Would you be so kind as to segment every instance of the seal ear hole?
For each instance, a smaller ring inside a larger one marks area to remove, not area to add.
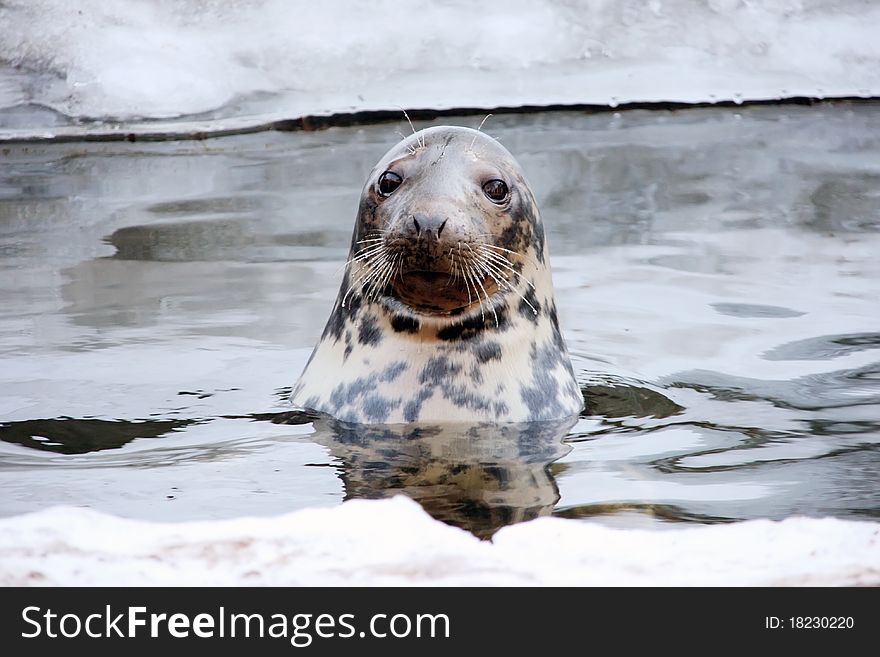
[[[491,179],[483,184],[482,188],[486,196],[494,203],[499,204],[505,202],[508,198],[510,193],[507,184],[503,181],[499,179]]]
[[[388,196],[398,188],[402,182],[402,177],[391,171],[386,171],[380,175],[377,186],[379,194],[384,197]]]

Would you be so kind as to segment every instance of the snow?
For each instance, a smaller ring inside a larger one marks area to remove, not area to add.
[[[778,522],[765,520],[664,531],[623,530],[553,518],[543,518],[501,529],[490,542],[480,541],[468,533],[432,520],[418,504],[402,496],[387,500],[351,500],[333,509],[309,509],[271,518],[247,518],[222,521],[163,524],[123,519],[82,508],[58,507],[0,521],[0,585],[432,585],[455,586],[496,585],[618,585],[753,586],[880,585],[880,523],[794,517]]]
[[[339,0],[325,3],[291,3],[286,0],[116,0],[69,3],[65,0],[8,0],[0,6],[0,109],[32,103],[78,119],[129,121],[198,115],[212,119],[249,117],[250,124],[277,118],[368,110],[574,104],[615,105],[628,102],[749,100],[794,97],[880,96],[880,5],[854,0],[517,0],[494,4],[452,0],[443,3]],[[32,130],[47,118],[33,109],[22,121]]]
[[[0,140],[32,135],[47,138],[124,126],[133,132],[240,130],[287,118],[373,110],[519,107],[529,105],[742,101],[797,97],[880,96],[880,4],[851,0],[515,0],[495,4],[454,1],[291,3],[285,0],[6,0],[0,4]],[[278,516],[203,522],[153,523],[117,517],[82,508],[58,507],[0,520],[0,585],[819,585],[880,585],[880,523],[798,517],[656,531],[615,529],[585,522],[543,518],[501,529],[489,543],[431,519],[416,503],[402,497],[389,500],[352,500],[334,508],[313,508]],[[71,121],[107,120],[110,126],[63,127]]]

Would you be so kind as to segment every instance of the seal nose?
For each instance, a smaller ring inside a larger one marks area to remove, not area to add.
[[[448,220],[448,218],[439,217],[422,214],[412,215],[411,227],[410,227],[416,238],[423,239],[428,239],[433,238],[439,240],[439,239]]]

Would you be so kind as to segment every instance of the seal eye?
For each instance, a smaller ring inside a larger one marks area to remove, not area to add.
[[[492,179],[483,184],[483,190],[488,198],[495,203],[501,203],[505,201],[509,194],[509,190],[505,182],[499,179]]]
[[[402,182],[401,176],[391,171],[386,171],[379,177],[378,184],[378,190],[380,195],[384,197],[388,196],[396,190]]]

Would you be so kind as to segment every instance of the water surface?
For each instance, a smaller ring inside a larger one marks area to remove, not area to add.
[[[406,126],[389,124],[305,133],[268,133],[202,142],[0,146],[0,514],[9,515],[61,504],[85,506],[130,517],[172,521],[270,514],[404,492],[437,517],[485,536],[504,524],[550,514],[628,527],[663,527],[798,515],[880,517],[880,105],[863,104],[596,114],[565,113],[493,116],[485,128],[519,158],[541,204],[550,243],[560,317],[589,406],[573,426],[380,428],[368,431],[292,414],[284,401],[321,331],[335,296],[364,177]]]

